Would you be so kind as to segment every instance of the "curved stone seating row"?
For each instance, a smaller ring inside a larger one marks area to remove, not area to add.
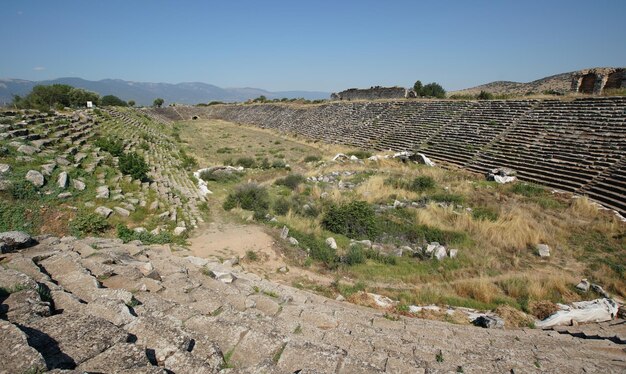
[[[436,161],[449,163],[480,172],[496,167],[507,166],[518,170],[521,179],[544,184],[555,188],[588,195],[625,215],[626,188],[617,175],[623,172],[622,162],[626,149],[626,97],[595,97],[572,100],[451,101],[445,100],[408,100],[377,102],[332,103],[317,105],[300,106],[285,104],[253,104],[219,105],[204,107],[177,107],[175,112],[167,108],[159,109],[161,115],[168,118],[214,118],[292,133],[329,142],[376,150],[418,150]]]

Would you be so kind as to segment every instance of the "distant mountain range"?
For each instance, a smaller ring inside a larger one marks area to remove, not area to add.
[[[211,101],[238,102],[256,98],[262,95],[269,99],[282,98],[303,98],[311,100],[320,99],[329,99],[330,92],[298,91],[272,92],[256,88],[223,88],[209,84],[196,82],[172,84],[168,83],[135,82],[116,79],[108,79],[93,81],[69,77],[43,81],[33,81],[17,79],[0,79],[0,105],[11,103],[13,95],[23,96],[29,93],[35,85],[65,84],[95,92],[101,95],[114,95],[126,101],[133,100],[139,105],[151,105],[154,99],[159,97],[164,99],[166,104],[170,103],[189,104],[207,103]]]

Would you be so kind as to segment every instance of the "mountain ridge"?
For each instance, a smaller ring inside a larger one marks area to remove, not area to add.
[[[162,97],[166,103],[192,104],[205,103],[212,101],[237,102],[244,101],[264,95],[269,99],[284,98],[303,98],[311,100],[328,98],[331,93],[316,91],[282,91],[274,92],[263,89],[250,87],[236,88],[222,88],[212,84],[201,82],[189,82],[173,83],[128,81],[120,79],[108,78],[96,81],[92,81],[77,77],[63,77],[58,79],[35,81],[9,78],[0,78],[0,105],[11,103],[13,95],[24,96],[30,92],[35,85],[65,84],[95,92],[101,95],[115,95],[126,101],[133,100],[139,105],[151,105],[155,98]]]

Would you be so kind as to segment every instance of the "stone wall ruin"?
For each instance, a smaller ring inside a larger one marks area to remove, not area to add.
[[[596,68],[581,70],[572,76],[572,80],[571,91],[584,94],[603,94],[606,90],[626,88],[626,81],[624,72],[625,68]]]
[[[368,89],[362,89],[352,88],[336,93],[331,94],[331,100],[347,101],[358,100],[368,100],[391,99],[396,99],[407,98],[416,96],[413,90],[403,88],[398,86],[388,87],[375,86]]]

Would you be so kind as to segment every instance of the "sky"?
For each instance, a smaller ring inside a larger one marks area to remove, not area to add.
[[[104,1],[65,0],[3,0],[0,9],[0,77],[39,80],[69,77],[97,80],[110,78],[147,82],[203,82],[225,87],[256,87],[273,91],[300,90],[332,92],[354,87],[364,88],[376,85],[410,87],[418,79],[425,83],[436,81],[448,90],[462,89],[497,80],[526,82],[564,72],[599,66],[626,66],[626,0],[568,1],[551,0],[497,1],[464,0],[412,1],[395,0],[291,1],[110,0]]]

